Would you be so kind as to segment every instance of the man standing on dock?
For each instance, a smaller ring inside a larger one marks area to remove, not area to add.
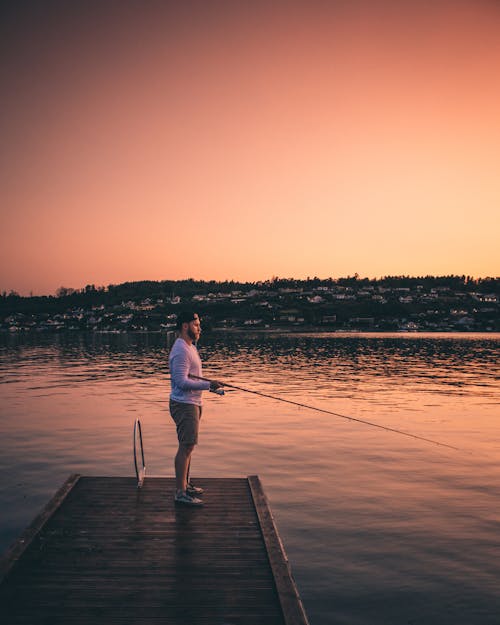
[[[179,445],[175,460],[176,488],[175,503],[193,506],[200,506],[204,504],[199,497],[204,490],[195,486],[189,481],[189,471],[191,456],[195,446],[198,442],[198,433],[202,410],[202,391],[207,390],[214,391],[223,385],[218,382],[193,379],[189,376],[202,377],[202,363],[196,345],[201,333],[201,326],[200,319],[197,313],[190,311],[184,311],[177,316],[177,328],[179,335],[171,349],[169,357],[170,374],[171,376],[170,413],[176,425]]]

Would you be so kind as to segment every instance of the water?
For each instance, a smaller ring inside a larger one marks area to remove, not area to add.
[[[252,389],[435,439],[465,449],[457,452],[311,410],[236,391],[221,397],[207,393],[199,444],[193,462],[193,474],[215,477],[259,474],[268,494],[311,624],[373,625],[500,624],[500,392],[498,382],[499,335],[231,335],[204,336],[200,346],[206,374]],[[132,475],[132,428],[135,417],[141,417],[148,475],[171,475],[176,442],[175,429],[168,415],[168,350],[162,335],[49,336],[0,337],[0,373],[2,452],[0,456],[0,551],[13,541],[71,472],[93,475]]]

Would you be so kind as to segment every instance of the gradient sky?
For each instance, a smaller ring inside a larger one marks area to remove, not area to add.
[[[0,290],[48,295],[62,285],[75,288],[144,279],[211,279],[264,280],[273,277],[318,277],[447,274],[500,276],[500,4],[491,0],[420,1],[198,2],[60,2],[2,3],[0,34],[0,195],[1,201]]]

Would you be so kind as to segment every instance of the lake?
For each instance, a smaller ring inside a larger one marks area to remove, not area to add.
[[[214,334],[202,336],[199,347],[206,375],[249,389],[403,431],[457,447],[458,451],[325,413],[230,389],[223,398],[206,392],[200,442],[193,459],[192,474],[211,477],[259,475],[268,495],[311,625],[472,625],[499,625],[500,616],[500,442],[499,335],[343,334]],[[141,418],[148,475],[172,476],[177,434],[168,414],[168,344],[161,334],[79,335],[0,335],[0,419],[2,438],[0,498],[0,551],[4,551],[72,472],[90,475],[133,475],[132,430],[135,418]]]

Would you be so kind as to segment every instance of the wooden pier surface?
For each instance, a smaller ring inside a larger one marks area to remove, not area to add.
[[[2,559],[0,571],[0,621],[1,625],[20,624],[135,624],[150,623],[198,625],[307,625],[307,619],[290,572],[286,556],[258,477],[227,479],[197,479],[196,483],[206,489],[203,508],[191,508],[173,505],[174,478],[147,478],[142,489],[137,489],[135,479],[72,476]]]

